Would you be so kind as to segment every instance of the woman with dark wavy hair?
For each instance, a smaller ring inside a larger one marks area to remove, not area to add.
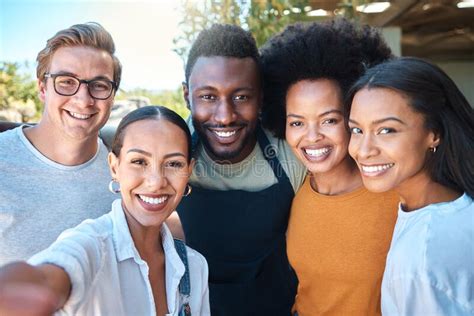
[[[290,26],[269,41],[262,51],[265,102],[263,110],[264,124],[280,137],[285,137],[297,158],[306,166],[309,175],[293,200],[287,233],[288,257],[298,277],[299,282],[294,308],[298,315],[380,315],[380,286],[391,237],[396,218],[397,196],[395,192],[374,194],[364,188],[357,166],[348,154],[349,132],[344,114],[343,101],[350,87],[363,72],[365,66],[377,64],[391,57],[390,50],[376,30],[367,26],[361,27],[342,19],[323,23],[301,24]]]
[[[474,283],[474,162],[474,110],[450,78],[438,67],[428,62],[414,58],[402,58],[372,67],[357,82],[352,89],[348,100],[352,101],[349,124],[352,134],[349,149],[350,154],[356,161],[361,172],[364,185],[372,192],[383,192],[394,189],[400,195],[400,207],[382,284],[382,311],[384,315],[472,315],[474,311],[473,287]]]

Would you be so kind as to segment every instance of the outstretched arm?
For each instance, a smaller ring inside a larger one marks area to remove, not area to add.
[[[57,266],[50,264],[35,266],[30,265],[25,262],[16,262],[7,265],[0,268],[0,315],[50,315],[63,306],[68,299],[71,287],[71,283],[68,275],[64,270]]]

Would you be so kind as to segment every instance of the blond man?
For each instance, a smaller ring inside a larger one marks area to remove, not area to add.
[[[111,35],[97,22],[75,25],[60,31],[47,41],[46,47],[39,52],[37,59],[37,72],[39,95],[45,107],[41,121],[35,126],[24,125],[0,134],[0,242],[0,265],[16,260],[26,259],[50,245],[64,229],[75,226],[85,219],[98,217],[108,210],[115,196],[107,189],[110,178],[106,162],[107,149],[98,136],[109,117],[114,96],[119,86],[121,75],[121,64],[115,56],[115,46]]]

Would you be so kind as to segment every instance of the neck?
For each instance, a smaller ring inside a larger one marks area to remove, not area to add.
[[[83,164],[93,158],[98,149],[98,133],[84,139],[79,140],[75,139],[71,139],[60,133],[48,131],[40,122],[39,124],[30,128],[26,128],[24,131],[26,137],[36,149],[49,159],[63,165],[70,166]]]
[[[136,248],[139,253],[141,258],[148,262],[149,258],[155,258],[158,256],[164,256],[164,251],[162,243],[161,230],[161,225],[157,227],[153,226],[149,227],[146,227],[137,222],[134,218],[129,215],[127,211],[124,211],[129,229]],[[122,205],[123,209],[125,207]]]
[[[362,186],[362,181],[359,170],[354,162],[353,162],[348,155],[341,163],[327,172],[321,173],[311,173],[311,185],[313,189],[319,193],[326,195],[338,195],[348,193],[354,191]],[[342,182],[341,179],[345,179]]]
[[[423,173],[418,174],[407,180],[398,187],[397,190],[400,196],[400,200],[403,210],[407,212],[413,211],[424,207],[431,204],[453,201],[463,194],[434,181],[424,172]]]

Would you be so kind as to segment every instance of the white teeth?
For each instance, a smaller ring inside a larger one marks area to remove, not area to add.
[[[362,171],[368,173],[373,173],[382,171],[391,168],[395,164],[391,163],[389,164],[380,165],[370,166],[366,166],[362,165]]]
[[[140,199],[147,203],[152,204],[160,204],[165,202],[168,198],[168,196],[164,196],[159,198],[154,198],[148,197],[144,195],[138,195]]]
[[[304,149],[305,153],[310,156],[315,157],[323,156],[323,155],[327,154],[330,150],[329,146],[324,148],[318,149]]]
[[[215,134],[219,137],[221,137],[225,138],[233,136],[235,133],[236,135],[236,131],[234,130],[235,131],[224,132],[214,131]]]
[[[90,118],[93,115],[87,115],[73,112],[69,111],[69,114],[75,118],[83,120]]]

